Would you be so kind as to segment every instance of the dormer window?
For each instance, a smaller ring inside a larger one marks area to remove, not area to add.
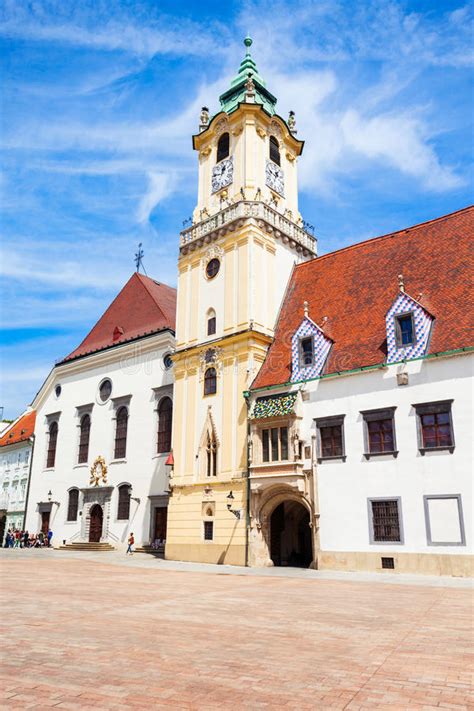
[[[414,318],[413,312],[397,315],[395,317],[395,331],[397,346],[399,348],[414,345],[416,341]]]
[[[269,159],[277,165],[280,166],[281,163],[280,158],[280,152],[278,140],[274,136],[270,136],[269,145]]]
[[[314,340],[312,336],[300,339],[300,361],[301,367],[308,367],[314,364]]]
[[[227,133],[223,133],[218,142],[217,149],[217,163],[229,156],[230,146],[229,137],[229,133],[225,132]]]

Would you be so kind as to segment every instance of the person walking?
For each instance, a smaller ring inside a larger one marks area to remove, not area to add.
[[[48,529],[47,538],[47,546],[50,547],[51,547],[51,542],[53,535],[53,533],[51,529]]]
[[[29,535],[28,530],[25,530],[23,537],[23,546],[24,548],[28,548],[29,542]]]
[[[128,555],[133,555],[134,535],[132,531],[128,539],[128,547],[126,553]]]

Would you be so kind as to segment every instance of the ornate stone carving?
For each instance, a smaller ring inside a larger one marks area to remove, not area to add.
[[[267,135],[265,130],[259,126],[256,126],[256,130],[257,134],[262,138],[265,138],[266,136]]]
[[[227,118],[222,117],[217,123],[215,129],[215,135],[218,137],[227,130],[228,130],[228,122]]]
[[[271,123],[269,131],[269,135],[271,135],[278,136],[280,139],[282,136],[282,131],[280,126],[278,122],[274,120]]]
[[[221,357],[222,349],[215,347],[211,348],[208,348],[202,351],[199,357],[200,369],[200,380],[203,380],[206,369],[210,366],[214,367],[216,370],[216,375],[219,376],[222,369],[222,362]]]
[[[98,456],[95,460],[90,470],[90,484],[98,487],[100,482],[102,479],[102,483],[107,484],[107,468],[105,460],[102,456]]]
[[[202,267],[205,274],[206,266],[210,260],[216,258],[222,261],[225,253],[223,248],[217,245],[213,245],[207,249],[201,261]]]

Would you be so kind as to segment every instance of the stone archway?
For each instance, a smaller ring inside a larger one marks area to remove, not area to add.
[[[253,497],[252,506],[251,523],[249,535],[249,561],[251,566],[278,566],[315,567],[317,558],[313,515],[310,501],[301,493],[288,486],[279,485],[261,493],[258,497]]]

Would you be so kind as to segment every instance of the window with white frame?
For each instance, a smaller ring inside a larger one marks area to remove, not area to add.
[[[442,545],[451,546],[455,545],[460,546],[465,545],[465,534],[462,507],[461,494],[455,494],[453,495],[424,495],[424,500],[425,520],[427,540],[428,545],[436,546]]]

